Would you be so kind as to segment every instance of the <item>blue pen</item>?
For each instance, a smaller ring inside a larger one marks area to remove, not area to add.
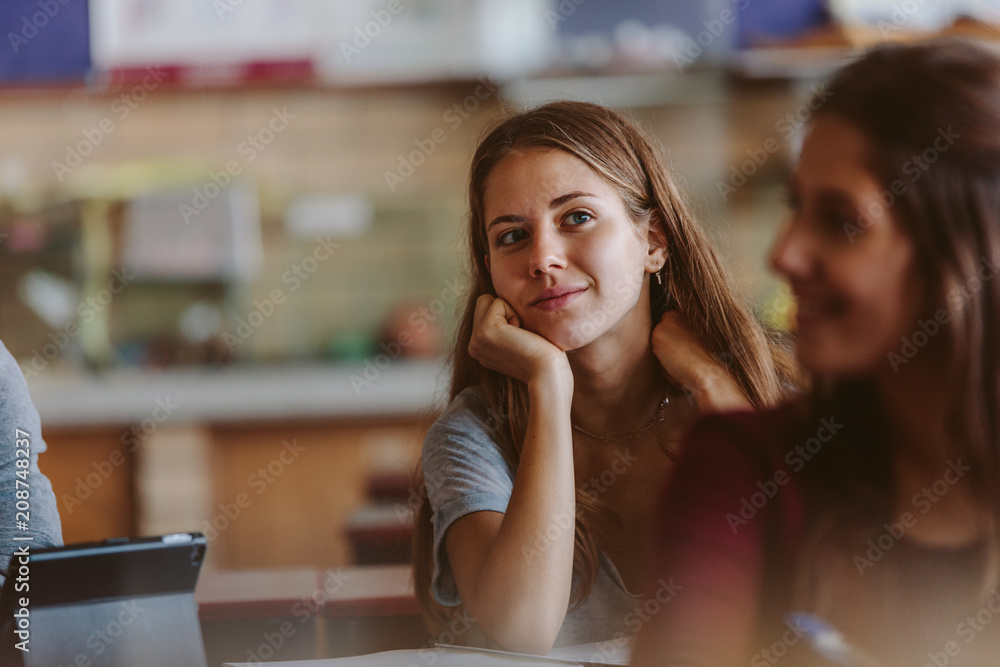
[[[815,653],[836,664],[846,667],[887,667],[884,663],[868,655],[848,642],[841,633],[826,621],[815,615],[803,612],[786,613],[786,621],[800,630]]]

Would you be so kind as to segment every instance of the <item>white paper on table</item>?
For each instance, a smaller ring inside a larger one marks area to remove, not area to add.
[[[568,659],[605,665],[629,665],[634,641],[634,636],[623,639],[563,647],[554,649],[549,653],[549,657]]]
[[[472,651],[437,648],[423,648],[391,651],[341,658],[278,662],[268,662],[267,667],[411,667],[500,667],[514,665],[525,667],[553,667],[553,662],[538,657],[502,652],[480,653]],[[579,665],[628,665],[632,641],[609,641],[553,649],[547,657],[573,661]],[[227,667],[255,667],[250,663],[227,663]]]

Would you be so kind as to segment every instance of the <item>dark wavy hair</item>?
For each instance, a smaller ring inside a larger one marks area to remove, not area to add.
[[[949,368],[940,380],[940,399],[946,402],[949,440],[942,444],[944,460],[961,460],[971,467],[964,480],[985,517],[986,557],[981,575],[984,592],[997,584],[1000,564],[1000,278],[978,276],[984,261],[1000,268],[1000,57],[968,40],[949,39],[906,45],[881,45],[838,72],[828,85],[829,97],[814,117],[835,117],[861,132],[867,142],[867,165],[886,191],[897,180],[914,183],[895,198],[892,211],[915,246],[918,276],[930,308],[949,307],[950,319],[942,328]],[[831,449],[824,465],[813,470],[829,500],[828,527],[878,528],[891,517],[895,486],[891,432],[872,387],[856,379],[836,381],[814,395],[817,416],[835,410],[857,426],[848,442]],[[918,157],[925,156],[917,182],[909,171]],[[945,148],[941,136],[952,140]]]

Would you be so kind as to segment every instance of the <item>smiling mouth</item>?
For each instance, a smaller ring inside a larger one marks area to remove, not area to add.
[[[806,298],[799,296],[797,302],[796,320],[800,328],[812,326],[833,320],[843,315],[844,311],[843,304],[835,300],[828,299]]]
[[[558,310],[566,306],[577,297],[586,291],[586,287],[577,288],[546,290],[540,298],[531,303],[531,306],[544,311],[551,311]]]

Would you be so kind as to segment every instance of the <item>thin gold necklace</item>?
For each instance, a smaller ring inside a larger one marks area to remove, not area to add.
[[[669,402],[669,395],[664,395],[651,421],[639,429],[629,434],[622,436],[604,436],[592,433],[573,423],[572,428],[592,438],[606,443],[627,441],[635,438],[641,435],[663,420],[666,407]]]

